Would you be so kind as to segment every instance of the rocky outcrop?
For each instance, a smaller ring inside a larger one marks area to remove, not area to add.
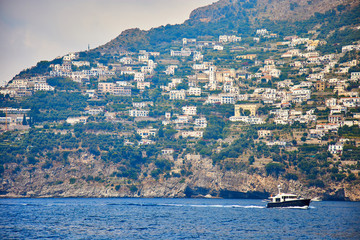
[[[233,0],[222,0],[207,6],[196,9],[191,13],[190,18],[192,20],[204,22],[216,22],[222,19],[226,19],[230,16],[236,16],[241,17],[245,12],[251,21],[257,21],[261,19],[267,19],[277,21],[285,21],[290,20],[294,21],[305,20],[315,15],[315,13],[324,13],[330,10],[336,9],[336,7],[340,5],[349,6],[359,5],[359,2],[354,0],[311,0],[313,1],[305,0],[299,0],[295,1],[291,0],[259,0],[255,1]]]
[[[156,180],[151,177],[140,177],[138,181],[131,182],[127,179],[113,177],[112,173],[117,170],[117,164],[107,164],[103,161],[85,155],[70,159],[70,163],[64,167],[59,163],[45,170],[40,163],[34,167],[24,168],[16,173],[17,166],[13,164],[6,167],[0,187],[0,197],[33,197],[37,198],[56,197],[137,197],[153,198],[158,197],[173,198],[196,197],[219,198],[254,198],[263,199],[277,193],[277,185],[281,185],[284,192],[294,192],[305,197],[320,197],[326,200],[341,200],[360,201],[360,187],[356,185],[334,184],[325,189],[304,186],[301,182],[268,176],[260,171],[254,174],[243,172],[224,171],[213,165],[211,160],[202,158],[194,159],[181,159],[175,162],[175,169],[181,163],[189,166],[192,173],[187,177],[160,178]]]

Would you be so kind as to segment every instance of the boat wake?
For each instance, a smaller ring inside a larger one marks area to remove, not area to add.
[[[161,204],[158,206],[164,206],[181,207],[186,207],[203,208],[246,208],[251,209],[249,208],[261,209],[265,208],[264,206],[248,205],[249,206],[239,205],[205,205],[183,204]]]
[[[306,206],[291,206],[289,207],[276,207],[279,209],[297,209],[306,210],[312,207]]]
[[[173,203],[175,204],[168,203],[170,204],[144,203],[131,203],[125,202],[127,203],[110,203],[100,204],[98,205],[113,207],[119,206],[140,207],[172,207],[187,208],[185,207],[192,208],[233,208],[254,209],[262,209],[266,208],[265,206],[251,205],[237,205],[209,204],[179,204]],[[70,203],[72,204],[62,203],[50,203],[52,204],[46,203],[42,204],[24,203],[20,203],[16,204],[0,204],[1,205],[14,205],[29,206],[48,207],[65,206],[69,206],[78,205],[76,204]]]
[[[262,209],[266,207],[264,206],[250,205],[217,205],[197,204],[164,204],[136,203],[125,203],[121,204],[111,203],[112,204],[107,204],[105,205],[112,206],[117,206],[124,205],[129,206],[148,207],[177,207],[182,208],[180,207],[199,208],[239,208],[252,209],[250,208],[257,209]]]

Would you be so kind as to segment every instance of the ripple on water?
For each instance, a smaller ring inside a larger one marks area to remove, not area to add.
[[[59,239],[189,239],[193,238],[208,239],[313,239],[359,239],[360,233],[360,203],[338,202],[314,202],[309,209],[265,209],[266,204],[260,200],[189,199],[0,199],[0,239],[29,239],[48,238]]]

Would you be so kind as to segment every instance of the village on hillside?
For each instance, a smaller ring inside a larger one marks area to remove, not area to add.
[[[292,36],[281,37],[264,29],[258,29],[253,37],[244,39],[239,36],[222,35],[215,40],[188,38],[173,42],[168,49],[155,52],[144,50],[137,52],[124,51],[99,56],[100,61],[91,59],[91,51],[83,53],[72,53],[56,60],[50,64],[46,73],[12,80],[0,92],[4,98],[24,99],[43,92],[58,92],[79,93],[86,98],[87,105],[82,110],[65,118],[34,122],[35,127],[84,124],[101,122],[120,123],[125,127],[117,134],[124,139],[124,146],[135,146],[151,145],[160,147],[162,156],[176,157],[184,153],[193,156],[205,154],[220,153],[236,140],[244,126],[253,126],[257,133],[256,144],[291,152],[296,150],[300,145],[326,147],[329,159],[338,161],[346,176],[359,173],[359,162],[360,136],[358,132],[360,121],[360,107],[359,86],[360,75],[359,62],[360,44],[342,46],[342,51],[338,53],[320,54],[319,47],[326,46],[327,42],[316,38],[317,31],[310,31],[307,38]],[[29,109],[7,107],[0,109],[2,113],[0,120],[2,131],[27,130],[32,121]],[[184,150],[164,144],[158,145],[158,137],[164,135],[188,142]],[[251,159],[260,167],[274,160],[267,156],[263,157],[254,153],[244,153],[245,159]],[[204,143],[203,139],[213,139],[217,141],[210,153],[195,147],[200,142]],[[225,129],[228,134],[212,132],[216,127],[216,121],[211,122],[214,116],[220,117],[227,124]],[[76,83],[77,88],[70,89],[65,85],[72,82]],[[212,134],[221,134],[218,136],[208,137]],[[46,112],[46,108],[39,111]]]

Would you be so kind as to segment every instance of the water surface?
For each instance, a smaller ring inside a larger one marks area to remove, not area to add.
[[[266,203],[259,200],[192,199],[123,199],[113,198],[111,199],[0,199],[0,239],[360,239],[360,203],[354,202],[312,202],[310,209],[265,209]]]

